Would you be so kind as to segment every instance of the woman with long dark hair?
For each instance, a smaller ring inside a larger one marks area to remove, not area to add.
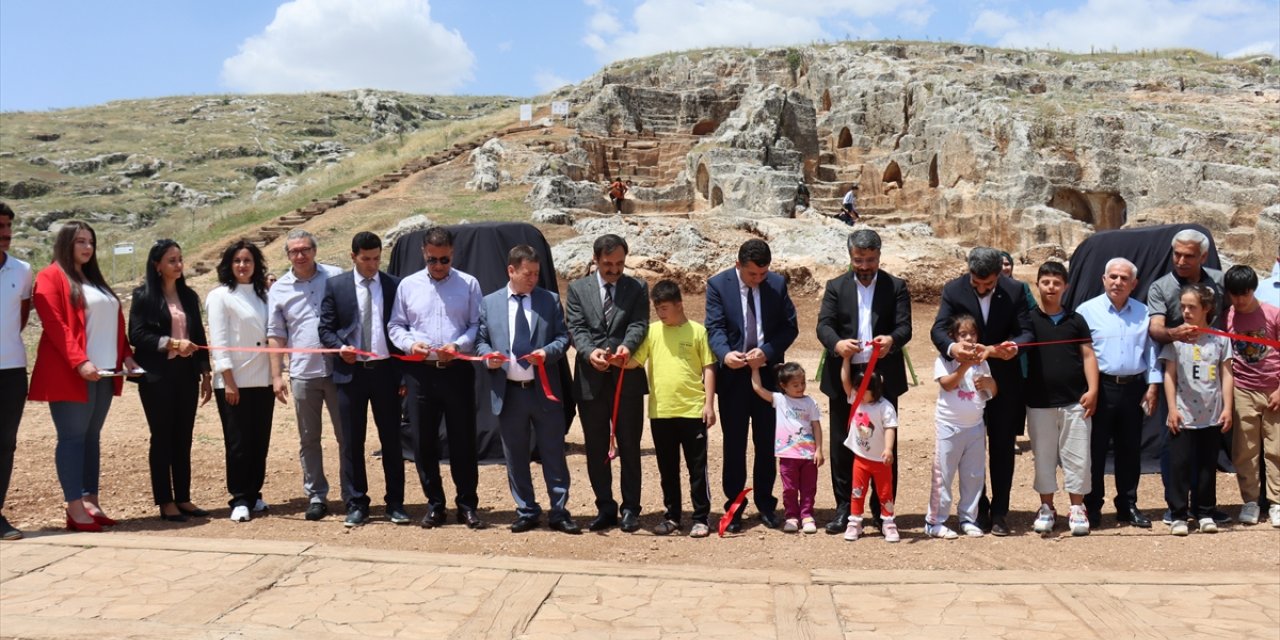
[[[210,514],[191,502],[191,450],[198,394],[200,407],[212,397],[208,351],[198,350],[197,345],[207,345],[198,296],[185,282],[181,247],[172,239],[161,239],[154,244],[148,255],[144,283],[134,290],[129,320],[129,338],[138,361],[146,371],[139,382],[139,394],[150,431],[149,464],[153,497],[160,510],[161,520],[184,523],[189,517],[205,517]]]
[[[216,399],[223,428],[226,451],[227,488],[230,494],[231,520],[238,522],[248,521],[253,513],[265,511],[268,507],[262,498],[274,406],[274,397],[267,353],[224,351],[217,347],[266,347],[267,309],[266,263],[259,248],[244,239],[226,248],[216,269],[220,285],[206,297]]]
[[[43,326],[28,396],[29,400],[50,402],[50,412],[57,434],[55,457],[57,473],[66,501],[67,529],[82,531],[100,531],[102,527],[117,524],[99,506],[100,433],[114,395],[120,395],[123,384],[123,373],[137,369],[128,343],[120,301],[103,276],[96,259],[96,234],[87,223],[72,220],[63,224],[55,238],[52,263],[37,275],[33,296],[34,304]]]

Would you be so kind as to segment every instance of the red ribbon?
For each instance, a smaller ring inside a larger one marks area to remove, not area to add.
[[[1266,345],[1276,349],[1280,350],[1280,341],[1260,337],[1248,336],[1218,330],[1210,328],[1199,328],[1200,331],[1236,340]]]
[[[723,538],[729,525],[733,520],[736,514],[743,508],[746,497],[752,491],[752,487],[746,487],[737,496],[720,520],[718,527],[718,533],[719,537]]]
[[[881,345],[877,342],[871,342],[872,352],[869,360],[864,371],[862,380],[858,388],[851,405],[849,417],[846,427],[846,433],[851,432],[853,423],[856,416],[856,412],[868,387],[877,362],[880,356]],[[850,509],[850,513],[852,513],[852,494],[851,496]],[[856,455],[854,458],[856,466]]]
[[[609,462],[618,457],[617,443],[616,436],[618,415],[621,395],[623,387],[623,380],[626,368],[624,366],[620,366],[613,400],[613,404],[610,425],[610,435],[608,455]]]

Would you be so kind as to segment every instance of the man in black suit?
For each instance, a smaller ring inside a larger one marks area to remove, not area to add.
[[[777,499],[772,493],[777,471],[774,453],[775,409],[752,391],[751,367],[759,367],[763,386],[772,391],[778,390],[773,366],[785,361],[785,352],[798,335],[796,312],[783,277],[770,271],[771,250],[763,240],[753,238],[741,245],[735,266],[711,277],[706,286],[706,326],[709,344],[717,359],[716,388],[724,441],[722,482],[727,510],[746,483],[746,444],[749,424],[754,451],[753,489],[761,521],[769,528],[777,528],[780,524],[776,514]],[[727,529],[731,532],[741,532],[741,517],[747,506],[745,502]]]
[[[1025,424],[1026,410],[1022,393],[1023,379],[1018,357],[1018,345],[1033,341],[1029,309],[1024,289],[1020,283],[1003,275],[1000,252],[990,247],[975,247],[968,255],[968,273],[950,281],[943,288],[938,312],[931,333],[933,344],[945,358],[973,362],[987,361],[1000,393],[986,403],[984,418],[988,439],[990,499],[985,490],[979,505],[979,525],[998,536],[1008,535],[1007,517],[1014,467],[1016,436]],[[959,314],[970,315],[977,320],[980,343],[968,348],[951,340],[947,333],[949,318]]]
[[[831,476],[837,511],[836,517],[825,527],[829,534],[843,533],[848,523],[852,474],[853,452],[844,445],[851,406],[843,390],[840,373],[842,359],[852,354],[853,363],[864,367],[872,352],[871,342],[879,344],[880,352],[875,368],[884,380],[884,397],[897,409],[899,396],[908,390],[903,349],[912,336],[910,297],[905,281],[879,269],[882,240],[874,230],[862,229],[849,234],[847,246],[850,257],[850,271],[827,282],[817,322],[817,337],[826,350],[820,388],[829,397]],[[872,491],[871,509],[874,518],[879,521],[880,505],[877,493]],[[894,487],[897,487],[897,444],[895,440],[893,466]]]
[[[573,282],[569,287],[566,312],[568,328],[577,354],[574,386],[584,432],[588,474],[595,496],[598,515],[589,525],[589,531],[602,531],[618,524],[618,503],[613,499],[611,462],[608,457],[611,418],[614,413],[614,398],[622,366],[645,339],[650,318],[646,282],[623,274],[628,248],[625,239],[613,234],[605,234],[596,239],[593,248],[596,271]],[[643,429],[643,398],[648,385],[644,369],[632,369],[623,378],[623,387],[618,400],[616,434],[618,453],[621,462],[622,530],[631,533],[639,529],[641,486],[640,442]]]
[[[364,458],[368,410],[371,405],[383,454],[381,459],[386,486],[385,504],[388,519],[395,524],[407,524],[410,520],[404,509],[404,468],[399,441],[401,371],[397,360],[389,355],[402,353],[390,340],[387,324],[394,302],[399,280],[379,270],[382,246],[379,236],[369,232],[359,232],[352,239],[352,270],[327,280],[319,325],[319,338],[324,347],[341,350],[334,364],[333,377],[336,386],[344,440],[348,445],[342,451],[340,474],[345,494],[349,495],[345,527],[362,525],[369,516],[370,502]],[[358,355],[356,350],[374,355]]]

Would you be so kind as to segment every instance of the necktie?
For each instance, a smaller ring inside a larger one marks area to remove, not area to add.
[[[758,346],[757,333],[757,320],[755,310],[755,303],[754,290],[748,287],[746,298],[746,307],[744,311],[744,351],[748,352],[754,349]]]
[[[605,295],[603,303],[603,316],[606,327],[611,325],[616,312],[614,303],[613,290],[614,285],[611,283],[604,284],[605,291]]]
[[[514,331],[511,345],[513,355],[517,358],[522,358],[533,351],[531,340],[531,329],[524,311],[524,300],[527,296],[523,294],[518,294],[514,296],[517,302]],[[527,369],[531,366],[527,360],[517,360],[519,366],[523,369]]]
[[[364,278],[362,281],[364,288],[365,303],[362,311],[361,324],[360,349],[367,352],[371,350],[372,340],[373,316],[372,278]]]

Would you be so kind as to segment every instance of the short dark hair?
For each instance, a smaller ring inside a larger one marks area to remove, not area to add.
[[[856,249],[871,250],[881,250],[882,246],[882,242],[879,235],[876,231],[869,229],[859,229],[849,234],[847,242],[847,249],[850,254]]]
[[[786,362],[775,365],[774,370],[779,386],[786,384],[798,378],[803,380],[805,376],[805,372],[802,366],[796,362]]]
[[[620,247],[623,249],[624,254],[629,254],[629,248],[625,239],[615,234],[605,234],[598,237],[593,244],[593,255],[597,259],[604,254],[611,253]]]
[[[422,244],[424,248],[429,245],[439,247],[453,247],[453,234],[446,228],[442,226],[434,226],[427,229],[423,236],[423,240]]]
[[[508,266],[513,267],[518,267],[525,262],[540,262],[538,252],[532,247],[525,244],[519,244],[511,248],[508,255]]]
[[[744,264],[750,262],[760,267],[768,267],[771,263],[771,251],[769,245],[763,240],[757,238],[753,238],[743,243],[738,252],[737,260],[739,264]]]
[[[1223,279],[1224,290],[1228,293],[1234,295],[1243,295],[1250,291],[1256,290],[1258,286],[1258,278],[1256,273],[1252,267],[1245,265],[1235,265],[1227,270],[1224,274]]]
[[[352,253],[356,254],[364,250],[380,249],[382,245],[380,238],[374,233],[367,231],[361,231],[352,238]]]
[[[972,249],[968,255],[967,261],[969,272],[979,278],[986,278],[994,274],[1002,273],[1002,264],[1000,252],[994,248],[978,246]]]
[[[878,371],[872,371],[869,375],[870,379],[867,385],[867,391],[871,392],[872,401],[879,401],[883,396],[883,379]],[[852,384],[855,390],[861,386],[863,381],[867,376],[866,369],[859,364],[852,373]]]
[[[14,211],[8,204],[4,202],[0,202],[0,217],[7,217],[11,220],[15,219],[16,215]]]
[[[682,302],[682,294],[678,284],[674,280],[668,279],[657,281],[650,291],[650,297],[653,304],[655,305],[663,303]]]
[[[1067,270],[1061,262],[1051,260],[1043,263],[1038,269],[1037,276],[1037,280],[1046,276],[1056,276],[1060,278],[1065,282],[1067,279]]]

